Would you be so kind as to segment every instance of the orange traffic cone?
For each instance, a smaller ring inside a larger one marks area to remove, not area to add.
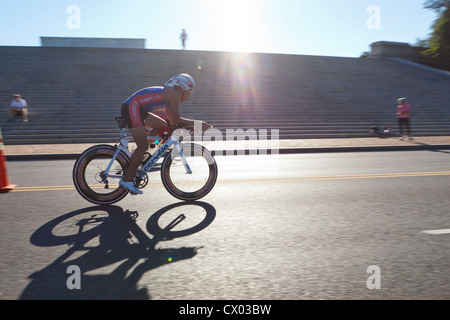
[[[0,130],[0,192],[7,192],[16,187],[16,185],[9,184],[9,180],[7,171],[6,158],[3,151],[4,151],[4,147],[1,129]]]

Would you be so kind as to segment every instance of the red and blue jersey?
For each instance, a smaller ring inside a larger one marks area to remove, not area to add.
[[[152,112],[156,110],[164,108],[167,106],[167,102],[164,100],[163,95],[164,87],[160,86],[150,87],[144,88],[139,90],[133,94],[124,102],[130,106],[136,104],[143,107],[144,111],[148,112]]]
[[[165,110],[168,104],[163,97],[164,87],[160,86],[154,86],[141,89],[136,92],[129,97],[124,103],[129,106],[129,114],[133,127],[143,125],[142,112],[150,112],[161,111]]]

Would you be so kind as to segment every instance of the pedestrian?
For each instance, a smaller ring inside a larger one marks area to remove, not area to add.
[[[28,122],[28,106],[26,100],[22,99],[21,95],[17,94],[13,94],[13,99],[10,104],[10,111],[7,117],[8,118],[7,122],[11,121],[12,117],[17,116],[22,116],[23,122]]]
[[[182,47],[184,51],[185,50],[187,37],[187,34],[185,29],[182,29],[182,34],[181,32],[180,38],[182,43]]]
[[[123,104],[121,109],[121,113],[130,132],[137,146],[130,158],[130,163],[123,178],[119,183],[119,185],[129,190],[134,194],[143,194],[134,184],[133,179],[148,147],[147,134],[147,128],[151,130],[149,136],[157,136],[159,128],[168,127],[174,127],[178,125],[193,126],[196,120],[188,119],[180,117],[179,108],[180,104],[189,100],[195,86],[194,78],[187,74],[180,74],[169,79],[164,86],[156,86],[144,88],[139,90],[130,96]],[[165,119],[155,114],[157,110],[161,116],[162,109],[165,109]],[[210,126],[205,122],[201,121],[203,129],[207,130]]]
[[[409,140],[413,140],[411,132],[410,123],[410,114],[411,108],[409,104],[408,105],[407,100],[404,96],[403,98],[399,98],[397,101],[397,112],[399,131],[399,139],[402,140],[406,138],[407,137],[409,137]],[[407,136],[405,135],[404,134],[404,126],[406,129]]]

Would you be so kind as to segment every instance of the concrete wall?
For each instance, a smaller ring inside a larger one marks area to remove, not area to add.
[[[79,38],[57,37],[41,37],[41,47],[80,47],[103,48],[116,48],[139,49],[145,49],[145,39],[130,39],[108,38]]]
[[[394,58],[392,57],[401,58],[416,62],[422,63],[426,61],[426,58],[422,56],[420,52],[425,48],[413,47],[407,43],[382,41],[371,43],[371,52],[368,57],[373,59]]]

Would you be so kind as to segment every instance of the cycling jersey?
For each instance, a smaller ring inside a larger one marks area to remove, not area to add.
[[[147,113],[152,112],[159,112],[164,111],[167,107],[167,103],[163,97],[163,93],[165,88],[161,86],[157,86],[153,87],[149,87],[141,89],[136,92],[127,99],[124,103],[122,107],[122,114],[129,128],[144,126],[144,121],[147,116]]]

